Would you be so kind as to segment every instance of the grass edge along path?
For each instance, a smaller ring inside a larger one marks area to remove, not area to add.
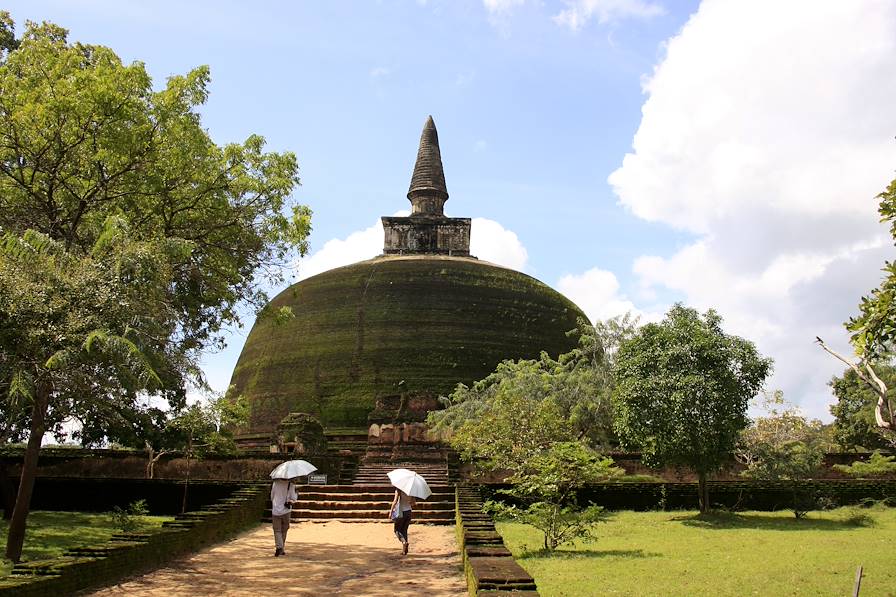
[[[53,559],[62,556],[67,549],[84,545],[93,545],[106,542],[116,533],[122,531],[114,525],[111,513],[98,513],[51,511],[34,511],[29,513],[28,526],[21,562],[30,562]],[[163,522],[173,520],[171,516],[138,516],[139,526],[134,530],[146,532],[161,528]],[[0,558],[0,579],[8,576],[13,566],[9,560]],[[8,521],[0,521],[0,537],[6,538]]]
[[[861,597],[896,595],[896,569],[893,565],[893,550],[896,545],[896,509],[878,506],[871,508],[845,508],[809,514],[807,519],[797,520],[790,511],[766,512],[719,513],[702,517],[692,511],[618,512],[598,528],[597,541],[562,547],[551,556],[539,551],[542,541],[541,532],[518,523],[498,523],[497,528],[519,563],[533,576],[543,597],[607,595],[667,596],[711,594],[715,597],[751,595],[851,595],[857,566],[864,566]]]

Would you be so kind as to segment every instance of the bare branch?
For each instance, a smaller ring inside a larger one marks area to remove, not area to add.
[[[875,417],[877,425],[884,429],[890,430],[894,428],[894,415],[888,399],[888,389],[885,384],[877,375],[869,363],[864,358],[855,363],[850,361],[829,347],[820,337],[816,337],[817,343],[827,352],[850,367],[862,381],[868,385],[877,395],[878,399],[875,411]],[[888,417],[884,418],[884,408],[886,408]]]

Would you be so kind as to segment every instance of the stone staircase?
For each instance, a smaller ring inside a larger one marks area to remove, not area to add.
[[[327,429],[325,433],[327,440],[327,450],[329,454],[335,455],[363,457],[367,449],[367,433],[366,429],[341,428],[335,429]]]
[[[453,525],[455,521],[455,496],[453,484],[449,484],[449,465],[444,461],[440,463],[392,463],[376,462],[363,464],[357,469],[352,485],[302,485],[297,488],[298,501],[293,504],[292,521],[297,521],[388,522],[388,511],[395,491],[385,473],[397,468],[406,468],[416,471],[426,479],[433,493],[427,500],[418,500],[414,508],[413,519],[415,523]],[[263,520],[270,521],[270,509]]]
[[[449,486],[449,473],[447,465],[444,461],[440,462],[430,462],[424,463],[418,462],[366,462],[360,465],[355,474],[353,482],[354,485],[382,485],[391,486],[387,475],[389,471],[400,468],[406,468],[414,471],[425,478],[432,490],[434,485]]]

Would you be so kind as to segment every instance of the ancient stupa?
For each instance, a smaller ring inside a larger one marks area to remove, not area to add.
[[[488,375],[504,359],[535,358],[544,350],[554,357],[573,348],[576,340],[566,335],[584,314],[574,303],[545,284],[525,274],[470,256],[470,218],[446,218],[443,207],[448,197],[436,128],[430,116],[423,129],[408,196],[413,208],[409,217],[382,217],[385,236],[383,255],[322,273],[292,285],[273,299],[270,307],[290,306],[296,316],[286,324],[260,319],[251,330],[230,381],[236,393],[245,395],[251,403],[250,427],[243,436],[248,440],[270,434],[283,417],[291,412],[311,413],[330,429],[365,429],[378,398],[400,394],[439,396],[451,392],[459,382],[470,384]]]

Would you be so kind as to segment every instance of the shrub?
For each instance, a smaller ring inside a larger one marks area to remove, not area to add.
[[[832,467],[836,470],[852,476],[861,478],[874,477],[879,477],[894,473],[896,473],[896,456],[884,456],[876,449],[867,461],[856,461],[849,465],[843,465],[837,464]]]
[[[148,515],[148,508],[146,504],[146,500],[142,499],[131,503],[124,509],[116,505],[110,513],[114,526],[125,532],[131,532],[141,525],[141,517]]]

